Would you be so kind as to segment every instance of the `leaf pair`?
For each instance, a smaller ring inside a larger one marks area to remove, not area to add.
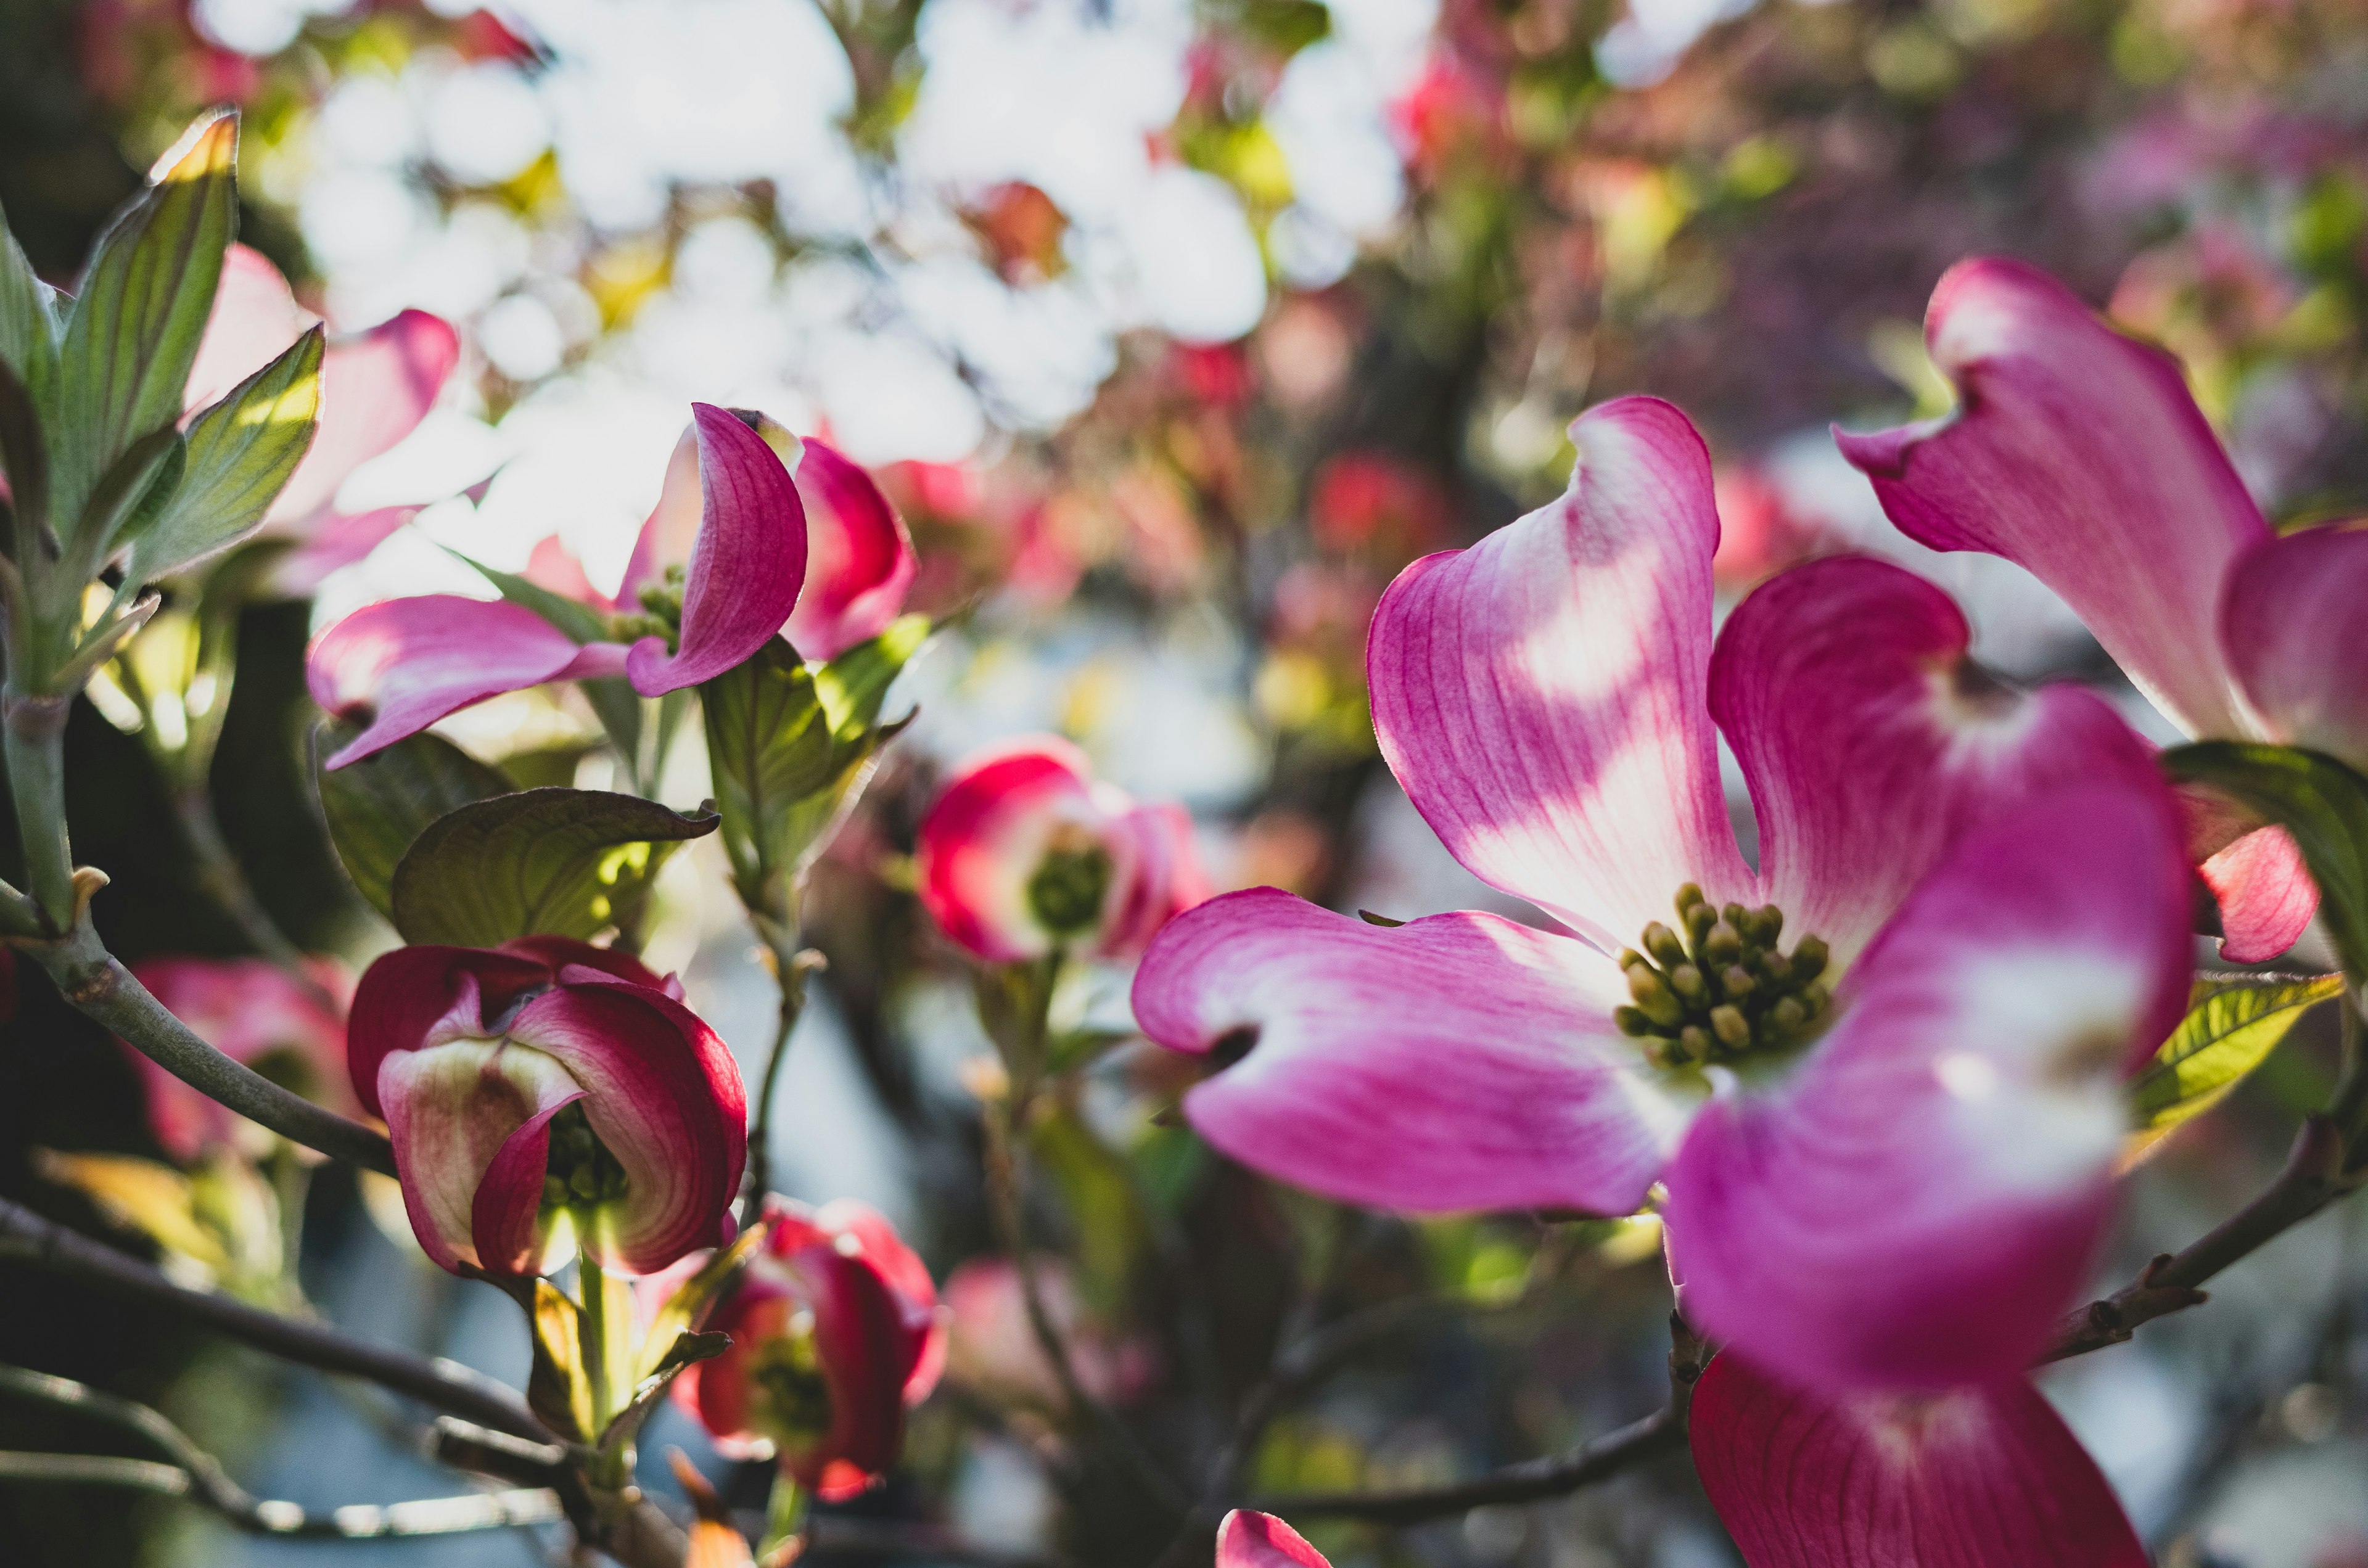
[[[686,815],[636,796],[553,787],[518,790],[507,777],[439,737],[423,733],[341,770],[319,774],[324,811],[337,851],[359,892],[393,922],[407,942],[486,947],[531,933],[589,938],[606,927],[633,924],[659,867],[678,844],[715,830],[714,814]],[[333,747],[343,727],[324,725],[324,750]]]

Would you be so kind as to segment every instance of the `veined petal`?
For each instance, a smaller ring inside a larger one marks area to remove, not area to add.
[[[358,609],[315,639],[307,654],[307,679],[313,697],[324,710],[344,715],[369,709],[373,716],[362,733],[327,760],[329,768],[345,767],[423,730],[449,714],[496,695],[562,679],[616,674],[625,651],[611,644],[581,645],[521,605],[431,594],[384,601]]]
[[[1935,1388],[2013,1375],[2030,1361],[2084,1278],[2108,1210],[2112,1168],[2127,1124],[2118,1085],[2167,1034],[2184,1008],[2189,971],[2187,869],[2167,797],[2099,785],[2041,797],[1968,833],[1904,906],[1845,983],[1838,1021],[1790,1078],[1765,1095],[1724,1094],[1700,1113],[1669,1170],[1665,1216],[1686,1311],[1712,1334],[1786,1378],[1821,1387]]]
[[[668,653],[661,639],[646,638],[632,648],[626,673],[642,694],[653,697],[697,684],[743,664],[780,630],[795,607],[807,565],[806,523],[796,487],[781,459],[760,434],[730,412],[704,403],[692,406],[699,449],[701,521],[688,563],[677,652]]]
[[[1247,1055],[1187,1093],[1183,1107],[1195,1130],[1227,1154],[1265,1173],[1343,1201],[1417,1212],[1551,1208],[1618,1215],[1634,1210],[1658,1173],[1686,1112],[1644,1080],[1639,1052],[1610,1023],[1611,1009],[1627,994],[1611,962],[1581,943],[1479,913],[1441,914],[1388,930],[1324,910],[1274,889],[1225,894],[1172,920],[1146,954],[1132,993],[1138,1023],[1155,1042],[1188,1052],[1220,1052],[1254,1035]]]
[[[1995,683],[1968,660],[1969,626],[1945,592],[1897,566],[1866,558],[1829,558],[1781,573],[1744,599],[1721,630],[1710,673],[1710,706],[1748,778],[1759,825],[1762,887],[1794,931],[1825,938],[1839,969],[1853,960],[1910,891],[1970,825],[2034,792],[2080,782],[2124,779],[2134,788],[2160,790],[2150,750],[2099,696],[2068,684],[2020,694]]]
[[[507,1272],[511,1259],[480,1257],[475,1242],[478,1187],[512,1137],[530,1121],[538,1125],[585,1093],[563,1063],[548,1054],[496,1040],[472,1039],[393,1052],[381,1061],[371,1097],[383,1107],[407,1210],[420,1244],[437,1264],[456,1273],[463,1264]],[[534,1190],[540,1194],[541,1171],[533,1172]],[[499,1232],[509,1242],[514,1227],[504,1225]]]
[[[1328,1562],[1284,1521],[1271,1515],[1238,1509],[1226,1514],[1218,1528],[1215,1557],[1216,1568],[1330,1568]]]
[[[2250,733],[2217,638],[2221,587],[2236,557],[2269,537],[2269,529],[2186,388],[2178,362],[2162,350],[2119,335],[2052,276],[2021,262],[1989,256],[1958,264],[1941,279],[1927,312],[1926,337],[1933,360],[1959,387],[1961,408],[1938,421],[1861,437],[1836,432],[1843,455],[1870,476],[1888,516],[1907,534],[1938,550],[1982,550],[2021,563],[2063,597],[2135,683],[2190,733],[2229,736]]]
[[[794,475],[807,523],[808,555],[803,591],[783,631],[799,653],[809,660],[826,660],[882,631],[899,611],[917,569],[917,559],[905,525],[866,470],[818,440],[806,439]]]
[[[2097,1467],[2042,1396],[2022,1378],[1925,1396],[1867,1394],[1824,1397],[1785,1386],[1728,1350],[1713,1359],[1693,1392],[1690,1426],[1691,1450],[1704,1489],[1750,1568],[2144,1568],[2148,1561],[2124,1513]]]
[[[495,1153],[477,1186],[471,1208],[471,1232],[479,1266],[490,1273],[507,1275],[533,1275],[546,1272],[567,1260],[570,1231],[555,1225],[547,1232],[541,1221],[541,1205],[549,1163],[550,1122],[564,1108],[584,1097],[581,1090],[546,1104],[511,1133]]]
[[[412,431],[431,408],[459,361],[459,339],[453,327],[442,319],[419,310],[406,310],[374,329],[332,343],[323,355],[320,416],[313,442],[267,514],[267,528],[300,524],[328,505],[347,478],[364,462],[386,451]]]
[[[664,994],[585,967],[571,966],[561,972],[561,985],[531,1000],[509,1025],[511,1038],[559,1060],[586,1091],[585,1119],[627,1175],[629,1188],[606,1235],[579,1239],[606,1265],[632,1274],[654,1273],[696,1247],[721,1244],[726,1210],[736,1191],[746,1154],[746,1108],[744,1085],[727,1047],[696,1015]]]
[[[1743,895],[1751,886],[1725,811],[1706,697],[1717,522],[1708,452],[1684,415],[1664,402],[1632,396],[1593,409],[1570,427],[1580,456],[1566,494],[1463,551],[1426,557],[1401,573],[1375,612],[1368,645],[1368,676],[1380,749],[1411,800],[1457,858],[1485,881],[1541,907],[1609,952],[1634,942],[1647,921],[1666,918],[1679,885],[1697,881],[1715,903]]]
[[[2308,529],[2265,541],[2237,562],[2227,584],[2219,624],[2228,657],[2246,694],[2275,741],[2327,754],[2368,770],[2368,530],[2331,527]]]
[[[351,1083],[361,1108],[372,1116],[386,1117],[377,1093],[381,1066],[391,1054],[417,1050],[444,1024],[449,1032],[490,1034],[492,1024],[522,994],[552,980],[551,970],[531,959],[494,951],[442,946],[408,946],[390,951],[372,962],[355,989],[347,1031],[347,1062]]]

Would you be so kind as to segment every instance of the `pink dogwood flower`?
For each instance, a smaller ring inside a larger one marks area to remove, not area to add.
[[[323,355],[320,412],[313,443],[266,515],[260,537],[289,539],[296,547],[273,568],[272,585],[279,592],[298,596],[311,593],[327,574],[369,553],[411,515],[411,508],[383,508],[359,515],[339,514],[333,504],[340,484],[362,463],[390,449],[414,429],[434,403],[459,362],[459,338],[450,323],[422,311],[405,310],[377,327],[331,342]],[[290,347],[313,323],[273,263],[246,245],[232,244],[226,254],[215,300],[187,383],[185,403],[191,414],[217,401]]]
[[[1215,1568],[1330,1568],[1327,1560],[1285,1522],[1272,1515],[1238,1509],[1229,1512],[1220,1523],[1215,1550]]]
[[[1967,661],[1967,623],[1943,592],[1887,563],[1836,557],[1784,572],[1748,597],[1712,640],[1712,560],[1720,534],[1707,451],[1686,418],[1664,402],[1631,397],[1594,409],[1571,427],[1580,461],[1565,495],[1476,544],[1407,567],[1376,610],[1368,650],[1375,725],[1384,759],[1449,850],[1482,879],[1538,906],[1577,937],[1465,912],[1383,929],[1267,888],[1224,895],[1171,922],[1146,955],[1133,994],[1145,1033],[1223,1068],[1187,1094],[1183,1109],[1204,1138],[1246,1165],[1343,1200],[1417,1212],[1537,1208],[1626,1214],[1661,1183],[1673,1263],[1699,1323],[1796,1381],[1931,1388],[2014,1374],[2081,1282],[2104,1221],[2124,1118],[2118,1086],[2181,1015],[2189,979],[2186,877],[2174,807],[2145,746],[2098,696],[2067,685],[2009,692]],[[1718,777],[1722,732],[1740,762],[1758,820],[1758,869],[1739,850]]]
[[[352,993],[352,979],[341,966],[327,959],[308,960],[307,968],[320,990],[315,993],[265,960],[171,956],[146,959],[131,966],[132,974],[168,1010],[208,1043],[286,1088],[347,1116],[359,1111],[345,1074],[346,1020],[343,1005]],[[187,1165],[212,1148],[230,1144],[254,1156],[268,1149],[274,1137],[126,1046],[142,1076],[151,1131],[169,1154]]]
[[[626,955],[561,937],[528,937],[492,949],[404,947],[375,960],[357,987],[349,1028],[349,1075],[364,1109],[388,1122],[405,1205],[422,1248],[443,1268],[511,1277],[548,1273],[579,1251],[606,1268],[634,1275],[655,1274],[695,1249],[725,1242],[746,1147],[745,1091],[734,1061],[720,1038],[680,1002],[680,988]]]
[[[350,765],[486,698],[557,680],[625,677],[643,696],[660,696],[721,675],[753,656],[788,620],[804,578],[808,527],[799,494],[762,418],[695,403],[689,459],[700,477],[697,528],[685,540],[664,498],[644,528],[626,585],[653,613],[601,617],[602,636],[585,642],[521,605],[441,594],[393,599],[359,608],[317,637],[307,654],[307,680],[316,703],[334,715],[370,717],[363,733],[328,759],[330,768]],[[795,437],[770,426],[773,437],[795,449]]]
[[[1927,1395],[1868,1394],[1825,1397],[1785,1386],[1728,1350],[1714,1358],[1695,1388],[1691,1407],[1691,1447],[1703,1488],[1751,1568],[1884,1568],[1907,1563],[1962,1568],[2146,1568],[2147,1557],[2123,1509],[2091,1460],[2042,1396],[2023,1378]]]
[[[704,1324],[733,1338],[722,1355],[686,1369],[672,1387],[677,1404],[700,1420],[726,1456],[744,1459],[778,1455],[782,1471],[825,1501],[844,1500],[869,1488],[894,1465],[902,1449],[905,1411],[928,1396],[946,1365],[947,1334],[928,1267],[881,1214],[861,1204],[843,1199],[814,1210],[776,1197],[767,1199],[771,1230],[730,1295]]]
[[[2334,528],[2274,536],[2188,391],[2178,362],[2164,350],[2118,333],[2046,272],[2012,259],[1977,258],[1952,267],[1934,290],[1925,325],[1931,358],[1959,387],[1961,408],[1934,421],[1864,436],[1836,433],[1843,454],[1869,475],[1888,516],[1905,533],[1938,550],[1981,550],[2021,563],[2065,598],[2137,687],[2189,735],[2304,745],[2368,767],[2368,534]],[[2287,949],[2309,922],[2317,896],[2288,834],[2193,801],[2189,839],[2220,905],[2226,957],[2262,961]]]
[[[1032,736],[1007,743],[974,756],[958,767],[919,826],[916,847],[919,898],[951,939],[988,962],[1024,962],[1060,950],[1098,959],[1138,956],[1167,920],[1208,897],[1208,887],[1192,845],[1190,816],[1173,802],[1137,804],[1111,785],[1095,780],[1083,752],[1055,736]]]

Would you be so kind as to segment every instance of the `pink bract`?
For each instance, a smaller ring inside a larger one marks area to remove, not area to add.
[[[1752,1568],[2146,1568],[2146,1555],[2103,1476],[2044,1399],[2021,1378],[1928,1396],[1865,1395],[1827,1399],[1782,1384],[1729,1351],[1716,1357],[1696,1386],[1691,1408],[1691,1445],[1702,1486]]]
[[[626,956],[564,938],[540,936],[493,949],[404,947],[374,961],[356,991],[349,1038],[350,1079],[364,1109],[387,1120],[407,1210],[423,1249],[445,1269],[515,1276],[548,1272],[578,1249],[620,1273],[653,1274],[693,1250],[724,1242],[746,1152],[746,1092],[725,1044],[679,1001],[679,991]],[[583,1224],[560,1224],[545,1203],[547,1178],[568,1176],[552,1159],[552,1120],[577,1105],[622,1191],[600,1193]]]
[[[1151,1039],[1229,1063],[1185,1097],[1195,1128],[1235,1158],[1343,1200],[1425,1211],[1534,1207],[1624,1214],[1665,1180],[1673,1249],[1703,1327],[1794,1379],[1930,1388],[2019,1363],[2080,1282],[2121,1134],[2115,1088],[2180,1017],[2188,979],[2186,872],[2175,808],[2146,747],[2097,697],[2069,686],[2010,692],[1966,660],[1966,623],[1943,593],[1892,566],[1843,557],[1793,569],[1748,597],[1713,640],[1711,561],[1719,536],[1707,452],[1683,416],[1664,403],[1626,398],[1574,425],[1581,461],[1565,496],[1465,551],[1415,562],[1383,597],[1368,648],[1376,730],[1392,771],[1453,854],[1484,880],[1537,904],[1584,939],[1464,913],[1383,930],[1266,890],[1224,896],[1175,920],[1151,948],[1135,983],[1135,1013]],[[1718,903],[1775,904],[1790,937],[1827,943],[1834,1019],[1811,1044],[1745,1057],[1740,1074],[1653,1064],[1614,1018],[1629,987],[1611,953],[1638,945],[1689,881]],[[1789,1237],[1819,1237],[1818,1267],[1875,1268],[1901,1283],[1835,1319],[1806,1280],[1781,1312],[1750,1305]],[[1739,852],[1716,774],[1721,731],[1742,763],[1761,832],[1758,870]],[[1968,1235],[1977,1243],[1945,1277],[1961,1294],[1947,1335],[1930,1331],[1918,1273]],[[1835,1221],[1838,1194],[1899,1193],[1880,1226]],[[1987,1147],[1986,1135],[2010,1123],[2018,1160]]]
[[[1138,804],[1114,787],[1097,781],[1082,751],[1055,736],[1033,736],[1008,742],[979,754],[958,767],[918,828],[916,849],[919,897],[948,937],[975,955],[994,962],[1025,961],[1061,949],[1082,955],[1115,959],[1139,955],[1167,920],[1208,897],[1208,885],[1192,845],[1190,819],[1180,806],[1165,802]],[[1039,873],[1061,857],[1099,857],[1104,883],[1094,906],[1060,929],[1047,924],[1046,910],[1031,889]]]
[[[2190,735],[2307,745],[2368,767],[2368,684],[2363,684],[2359,587],[2368,582],[2368,536],[2333,528],[2275,538],[2188,391],[2178,362],[2161,349],[2118,333],[2055,278],[2022,262],[1987,256],[1961,263],[1942,278],[1927,310],[1926,336],[1934,361],[1959,387],[1961,408],[1934,421],[1869,435],[1836,434],[1843,454],[1867,473],[1894,523],[1934,549],[1985,551],[2021,563],[2063,597],[2140,689]],[[2317,899],[2289,835],[2224,817],[2217,834],[2198,831],[2190,846],[2221,903],[2227,957],[2262,961],[2289,947],[2307,924]],[[2234,855],[2221,856],[2241,834],[2250,837]]]
[[[1238,1509],[1225,1515],[1218,1528],[1215,1555],[1216,1568],[1329,1568],[1328,1562],[1288,1524],[1271,1515]]]

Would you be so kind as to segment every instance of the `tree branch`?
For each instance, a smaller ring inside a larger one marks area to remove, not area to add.
[[[185,1082],[227,1108],[298,1143],[366,1168],[394,1175],[391,1144],[383,1134],[295,1095],[207,1043],[162,1006],[102,945],[84,909],[66,936],[52,941],[20,941],[17,945],[39,962],[68,1002]],[[85,869],[77,878],[97,877]]]
[[[552,1439],[516,1391],[472,1369],[443,1358],[432,1359],[353,1338],[324,1325],[274,1314],[224,1295],[183,1288],[143,1264],[46,1220],[16,1203],[0,1199],[0,1253],[106,1290],[167,1306],[233,1337],[289,1361],[337,1374],[357,1377],[498,1432],[543,1443]]]

